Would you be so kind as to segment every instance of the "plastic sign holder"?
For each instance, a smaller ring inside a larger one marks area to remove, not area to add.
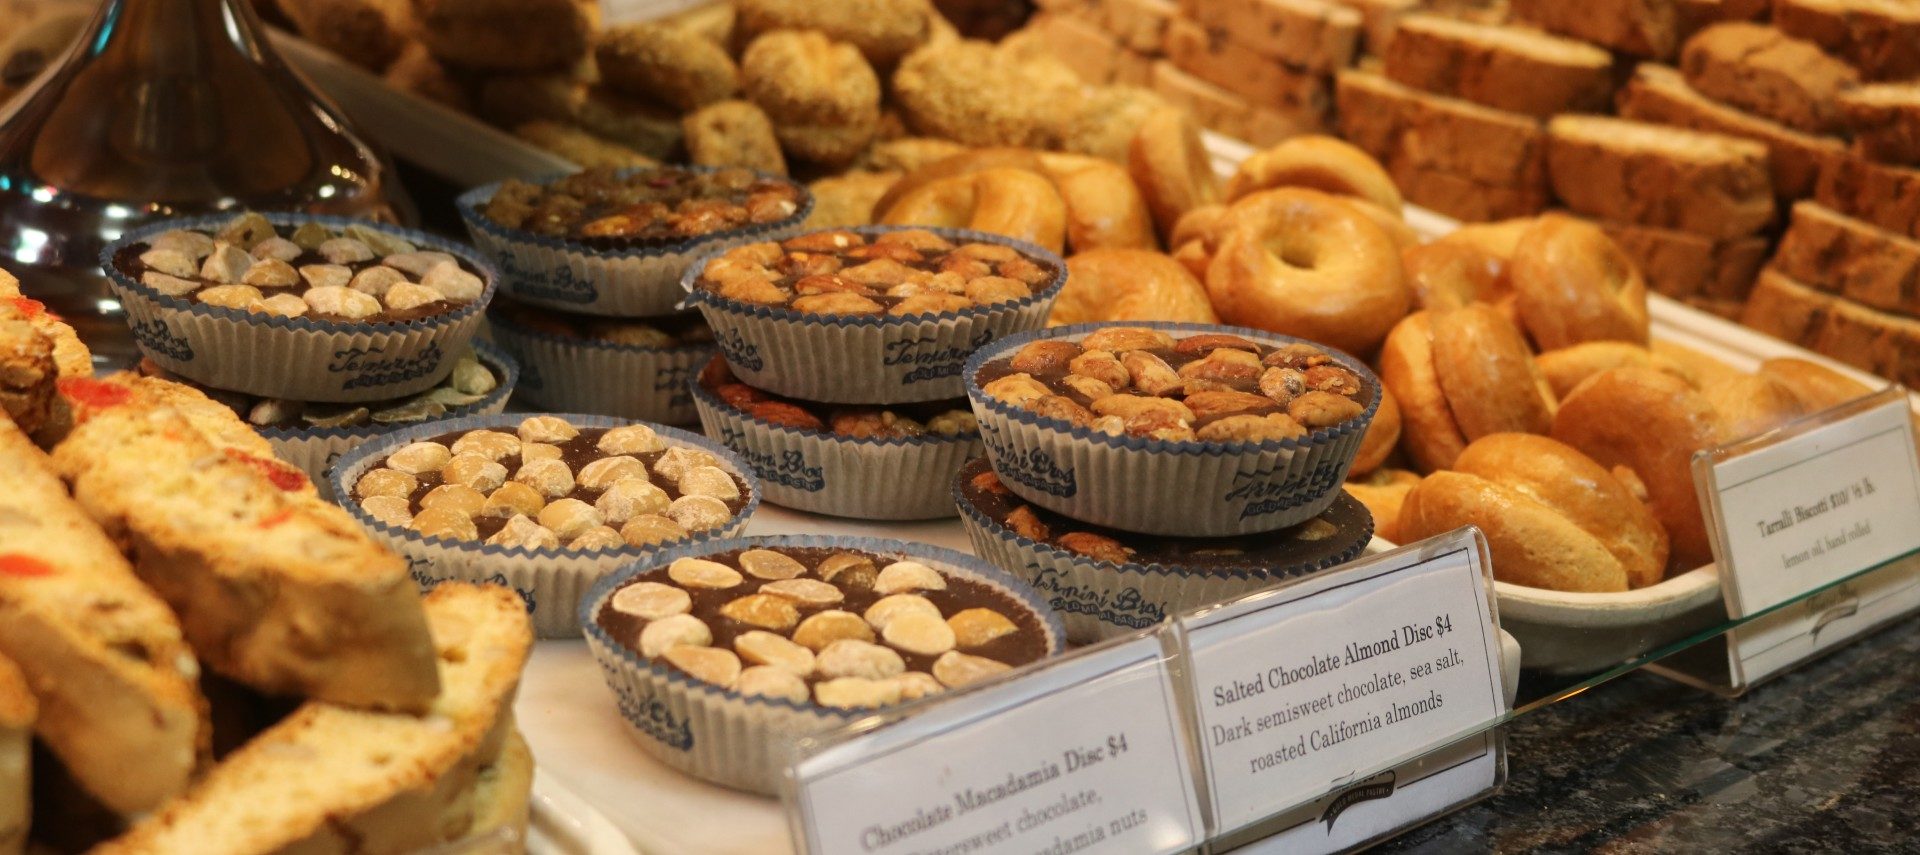
[[[1654,667],[1662,674],[1731,697],[1920,607],[1920,456],[1916,449],[1911,404],[1905,389],[1896,385],[1761,435],[1698,453],[1694,460],[1695,481],[1710,530],[1727,613],[1738,623],[1721,636],[1725,641],[1700,645]]]

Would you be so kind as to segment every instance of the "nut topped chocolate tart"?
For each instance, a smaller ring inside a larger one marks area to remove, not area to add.
[[[938,314],[1022,300],[1044,290],[1061,272],[1057,261],[1030,255],[1003,243],[956,241],[924,229],[893,229],[869,235],[846,229],[803,234],[783,241],[748,244],[730,250],[706,263],[694,286],[725,298],[754,305],[787,307],[800,312],[833,315],[904,315]]]
[[[221,390],[172,374],[149,359],[143,359],[134,369],[141,374],[193,386],[209,398],[228,407],[251,426],[268,431],[292,431],[410,424],[447,416],[465,415],[477,406],[508,394],[500,386],[510,373],[501,356],[493,351],[483,353],[477,348],[458,355],[451,373],[428,392],[381,401],[345,404],[300,401]]]
[[[620,318],[562,312],[504,300],[495,302],[490,311],[490,318],[524,329],[573,340],[594,342],[626,347],[658,349],[712,344],[714,335],[698,312],[671,316],[643,318]]]
[[[973,377],[987,396],[1045,417],[1099,433],[1176,441],[1247,442],[1294,439],[1362,416],[1373,393],[1365,378],[1338,363],[1326,350],[1307,343],[1271,345],[1228,334],[1206,333],[1178,337],[1157,329],[1107,326],[1079,340],[1045,339],[1027,344],[1011,356],[990,360]]]
[[[699,557],[683,557],[637,576],[614,590],[593,619],[613,639],[650,661],[663,662],[697,680],[742,694],[838,709],[881,707],[961,687],[1049,655],[1050,637],[1031,607],[984,583],[945,573],[914,559],[897,560],[862,550],[786,546],[725,551]]]
[[[449,252],[421,249],[398,235],[372,226],[350,225],[339,227],[308,221],[296,227],[277,227],[260,213],[246,213],[215,230],[175,229],[120,248],[110,261],[120,273],[165,296],[205,305],[281,317],[300,317],[329,322],[402,323],[453,313],[483,298],[488,283],[483,273]]]
[[[663,166],[636,170],[590,169],[542,185],[512,179],[502,183],[481,211],[494,224],[547,237],[602,243],[671,243],[754,226],[767,225],[793,218],[803,206],[804,190],[792,182],[736,168],[709,170]]]
[[[958,399],[886,406],[827,404],[780,396],[737,381],[722,357],[716,357],[700,372],[699,385],[730,408],[755,419],[786,428],[823,433],[847,439],[904,439],[916,437],[958,437],[978,434],[978,424],[965,399]]]
[[[479,429],[443,434],[397,448],[359,476],[348,499],[378,521],[428,537],[529,549],[556,548],[584,551],[659,545],[725,526],[745,508],[751,490],[706,450],[669,444],[647,425],[580,428],[556,416],[531,416],[513,432]]]

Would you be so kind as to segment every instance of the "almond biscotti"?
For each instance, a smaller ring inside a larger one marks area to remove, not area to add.
[[[1907,0],[1773,0],[1773,24],[1788,34],[1817,43],[1825,50],[1845,59],[1871,80],[1900,80],[1920,77],[1920,5]]]
[[[1614,88],[1612,55],[1593,45],[1521,27],[1477,24],[1430,14],[1416,14],[1403,18],[1384,56],[1385,75],[1397,82],[1422,91],[1459,98],[1498,109],[1544,118],[1563,112],[1599,112],[1607,110]]]
[[[1672,56],[1679,45],[1681,17],[1676,0],[1592,0],[1588,3],[1569,0],[1512,0],[1511,11],[1513,20],[1638,57],[1661,59]]]
[[[16,278],[0,269],[0,408],[22,429],[46,444],[57,438],[71,423],[71,414],[55,390],[60,377],[92,377],[91,354],[72,328],[48,311],[41,302],[23,296]]]
[[[1679,66],[1692,88],[1717,101],[1754,113],[1808,134],[1833,134],[1843,129],[1835,97],[1859,83],[1859,73],[1842,60],[1828,55],[1813,43],[1791,37],[1770,26],[1746,22],[1728,22],[1709,27],[1689,38],[1682,51]]]
[[[432,636],[442,691],[422,715],[374,712],[311,701],[237,750],[195,784],[187,794],[94,851],[98,855],[252,855],[269,852],[299,852],[305,855],[383,855],[408,852],[465,837],[485,820],[474,794],[482,770],[499,762],[512,732],[511,704],[532,643],[532,628],[522,603],[512,590],[446,582],[424,597],[424,611]]]
[[[1325,74],[1351,65],[1356,56],[1363,19],[1358,11],[1328,0],[1181,0],[1180,10],[1188,18],[1223,38],[1230,38],[1266,57],[1283,60],[1298,69]]]
[[[1772,121],[1714,101],[1691,88],[1677,69],[1645,62],[1638,66],[1632,79],[1619,95],[1619,115],[1625,118],[1750,139],[1767,146],[1770,176],[1777,199],[1784,203],[1810,195],[1825,165],[1846,156],[1846,145],[1836,137],[1808,135]]]
[[[163,601],[139,581],[121,553],[67,493],[47,457],[10,421],[0,416],[0,652],[23,670],[41,708],[36,732],[80,786],[109,808],[127,815],[152,809],[184,788],[209,745],[206,703],[198,688],[199,667],[178,623]]]
[[[1791,219],[1772,261],[1773,268],[1808,285],[1852,299],[1870,307],[1920,316],[1920,242],[1893,234],[1808,200],[1794,205]]]
[[[37,702],[29,690],[23,673],[9,660],[0,655],[0,855],[19,855],[24,849],[31,816],[31,749],[32,729],[37,713]]]
[[[1341,134],[1384,165],[1410,201],[1457,218],[1479,221],[1539,214],[1549,200],[1546,167],[1546,136],[1540,123],[1531,117],[1414,90],[1372,72],[1346,71],[1336,80],[1336,108]]]
[[[418,710],[437,693],[433,654],[415,585],[402,558],[375,544],[345,511],[320,499],[296,467],[232,444],[231,431],[207,428],[212,413],[174,405],[151,386],[123,376],[88,384],[77,426],[53,452],[58,471],[72,484],[75,497],[95,520],[130,547],[136,570],[179,614],[187,638],[209,667],[257,690],[363,707]]]
[[[1816,289],[1794,279],[1779,270],[1771,269],[1763,271],[1741,320],[1746,325],[1859,368],[1911,386],[1920,382],[1920,321],[1868,307]]]
[[[1672,298],[1712,301],[1741,301],[1749,293],[1762,266],[1767,263],[1769,244],[1765,237],[1749,236],[1718,240],[1679,231],[1639,225],[1602,222],[1598,224],[1634,262],[1654,290]]]
[[[1186,109],[1201,125],[1220,133],[1258,146],[1268,146],[1295,135],[1325,132],[1325,113],[1284,113],[1268,108],[1254,106],[1244,98],[1182,71],[1165,59],[1152,64],[1151,90],[1173,105]]]
[[[1165,48],[1167,59],[1181,70],[1244,98],[1255,106],[1274,109],[1282,113],[1323,115],[1328,107],[1328,84],[1324,76],[1292,67],[1278,60],[1266,57],[1230,38],[1212,33],[1191,20],[1178,19],[1169,26]]]
[[[1675,229],[1714,238],[1732,238],[1757,232],[1773,218],[1774,202],[1765,147],[1750,140],[1606,117],[1565,114],[1548,123],[1549,144],[1548,167],[1555,194],[1572,210],[1598,219]]]
[[[1920,165],[1920,83],[1878,84],[1859,87],[1840,94],[1838,104],[1861,153],[1876,160],[1905,165]]]
[[[1855,155],[1838,159],[1823,172],[1816,186],[1814,198],[1822,204],[1846,214],[1900,234],[1920,238],[1920,169],[1877,163]]]

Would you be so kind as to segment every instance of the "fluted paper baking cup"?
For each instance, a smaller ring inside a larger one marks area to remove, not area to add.
[[[952,517],[955,513],[948,486],[958,469],[981,452],[979,434],[873,438],[849,437],[779,425],[747,415],[699,385],[697,378],[690,386],[705,432],[738,453],[759,475],[767,501],[796,510],[866,520],[920,520]]]
[[[541,409],[601,414],[674,425],[690,425],[699,419],[688,387],[716,350],[711,343],[650,347],[557,335],[524,326],[497,312],[489,319],[493,340],[521,362],[519,401]]]
[[[268,212],[264,217],[278,228],[314,223],[334,229],[356,226],[396,235],[422,249],[450,253],[487,280],[480,298],[451,312],[403,322],[335,322],[212,306],[192,299],[166,296],[120,271],[113,258],[123,248],[174,229],[216,230],[235,219],[233,214],[164,220],[129,232],[103,249],[100,262],[113,292],[126,310],[134,340],[143,354],[168,372],[214,388],[265,397],[333,403],[357,403],[401,397],[427,390],[443,380],[477,331],[497,283],[493,267],[470,248],[418,231],[343,217]]]
[[[847,230],[869,236],[904,230],[928,231],[957,242],[991,243],[1008,246],[1056,271],[1053,279],[1026,298],[943,313],[906,316],[876,315],[826,315],[736,301],[695,286],[703,269],[718,253],[708,253],[687,270],[683,281],[688,303],[701,309],[732,372],[745,383],[780,395],[812,401],[857,404],[903,404],[954,398],[964,395],[963,365],[971,354],[998,338],[1041,327],[1068,274],[1061,258],[1031,243],[997,235],[957,229],[871,226]]]
[[[302,469],[321,490],[328,491],[327,472],[338,457],[361,443],[403,426],[392,424],[369,423],[348,427],[259,427],[255,429],[270,444],[281,459]],[[479,360],[493,372],[498,381],[496,387],[475,403],[448,410],[442,418],[454,419],[502,412],[520,376],[515,361],[500,349],[476,339],[472,345]]]
[[[635,577],[683,557],[697,557],[748,548],[819,548],[857,550],[920,561],[943,573],[987,585],[1033,612],[1045,633],[1049,657],[1062,651],[1066,630],[1033,590],[1011,575],[970,555],[921,544],[871,538],[830,536],[781,536],[743,538],[674,548],[625,567],[597,582],[581,606],[579,618],[590,647],[634,737],[649,755],[680,771],[727,787],[766,794],[777,794],[794,741],[801,737],[838,727],[873,711],[839,710],[762,696],[748,696],[695,679],[663,663],[651,662],[611,637],[594,619],[619,587]]]
[[[1335,567],[1360,557],[1371,538],[1372,522],[1363,505],[1357,508],[1369,523],[1348,549],[1317,561],[1252,570],[1204,569],[1160,563],[1121,563],[1102,561],[1020,535],[965,500],[961,483],[955,481],[952,496],[960,510],[961,520],[977,555],[1032,584],[1047,604],[1061,616],[1070,643],[1089,644],[1153,626],[1173,615],[1261,590],[1281,581]]]
[[[683,297],[678,286],[683,272],[696,257],[711,251],[759,241],[779,240],[796,233],[815,205],[805,186],[789,181],[800,190],[800,206],[793,215],[773,223],[723,231],[665,245],[643,244],[620,248],[597,247],[578,241],[536,234],[498,224],[484,215],[484,208],[504,182],[495,182],[468,191],[457,198],[457,208],[475,245],[496,263],[501,273],[503,293],[522,302],[570,312],[619,317],[645,317],[673,313]],[[531,182],[545,185],[566,176],[556,174]],[[682,166],[674,168],[705,172],[716,171],[706,167]],[[651,169],[640,168],[619,172],[624,175]],[[777,176],[760,174],[765,179],[787,181]]]
[[[408,443],[450,433],[481,429],[514,430],[519,423],[534,414],[510,413],[436,421],[392,431],[341,456],[327,476],[335,501],[353,515],[375,538],[408,560],[410,574],[425,590],[447,579],[501,585],[514,589],[525,602],[539,638],[578,638],[578,606],[593,583],[622,565],[679,546],[693,546],[739,535],[762,500],[759,485],[748,466],[728,449],[701,436],[670,427],[648,424],[670,446],[689,446],[714,454],[728,471],[747,486],[746,503],[728,523],[674,543],[645,547],[626,546],[588,551],[551,548],[500,547],[480,541],[427,537],[410,529],[393,527],[376,519],[351,500],[353,484],[386,455]],[[552,414],[580,428],[610,428],[642,423],[626,419],[580,414]]]
[[[1081,521],[1131,532],[1180,537],[1218,537],[1266,532],[1294,525],[1324,512],[1337,495],[1381,400],[1380,382],[1361,360],[1325,345],[1254,329],[1209,324],[1124,322],[1062,326],[1011,337],[975,352],[963,370],[966,386],[992,466],[1008,488],[1030,502]],[[1011,355],[1033,341],[1056,339],[1079,341],[1100,328],[1148,328],[1175,335],[1230,334],[1272,346],[1303,343],[1318,347],[1362,380],[1367,398],[1362,415],[1295,439],[1248,442],[1175,441],[1101,433],[997,400],[984,393],[976,377],[986,362]]]

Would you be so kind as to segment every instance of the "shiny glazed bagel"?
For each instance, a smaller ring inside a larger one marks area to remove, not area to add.
[[[1169,238],[1168,246],[1175,246],[1172,235],[1179,220],[1190,211],[1203,206],[1218,204],[1223,196],[1220,183],[1201,138],[1199,128],[1186,110],[1166,107],[1153,113],[1139,127],[1129,145],[1127,169],[1142,195],[1160,234]]]
[[[1253,194],[1232,206],[1221,224],[1225,231],[1208,265],[1205,283],[1223,321],[1297,336],[1357,354],[1373,352],[1397,320],[1405,315],[1411,301],[1393,241],[1365,216],[1338,199],[1316,191],[1290,188]]]
[[[1402,469],[1379,469],[1363,477],[1348,481],[1343,489],[1366,506],[1374,519],[1376,536],[1393,543],[1403,543],[1399,529],[1399,520],[1405,497],[1422,480],[1418,474]]]
[[[1644,344],[1650,339],[1645,280],[1630,258],[1597,226],[1565,215],[1549,214],[1540,217],[1521,237],[1511,260],[1511,277],[1523,325],[1541,350],[1553,350],[1586,341],[1615,340]]]
[[[1690,368],[1664,355],[1656,353],[1649,348],[1625,342],[1600,341],[1583,343],[1539,354],[1536,361],[1556,396],[1563,398],[1589,377],[1614,368],[1632,367],[1653,369],[1676,376],[1699,389],[1700,384]]]
[[[1397,400],[1390,391],[1383,387],[1380,404],[1349,470],[1350,477],[1368,474],[1382,466],[1398,446],[1402,433],[1402,420]]]
[[[1172,321],[1219,323],[1204,286],[1178,262],[1163,254],[1149,250],[1110,248],[1079,252],[1067,258],[1068,278],[1053,306],[1048,324],[1055,325],[1101,321]]]
[[[1306,135],[1291,138],[1245,159],[1227,184],[1226,197],[1231,203],[1260,191],[1285,187],[1301,187],[1336,195],[1363,199],[1391,212],[1401,212],[1404,203],[1396,185],[1384,168],[1363,150],[1336,137],[1321,135]]]
[[[1075,252],[1103,248],[1157,249],[1158,242],[1151,216],[1140,191],[1123,167],[1107,160],[1080,155],[1045,153],[1040,156],[1047,177],[1052,180],[1066,206],[1066,241]]]
[[[1484,303],[1474,303],[1464,307],[1432,313],[1433,355],[1437,379],[1462,433],[1470,441],[1496,433],[1545,433],[1550,429],[1557,399],[1519,331],[1496,308]]]
[[[1702,389],[1720,420],[1721,434],[1727,442],[1752,437],[1782,425],[1809,412],[1789,385],[1776,376],[1761,373],[1741,376],[1728,382],[1713,384]]]
[[[1408,316],[1392,329],[1379,354],[1379,374],[1383,387],[1394,395],[1400,411],[1402,424],[1402,444],[1418,470],[1429,472],[1450,468],[1468,442],[1454,417],[1438,379],[1433,352],[1431,313],[1422,311]]]
[[[1025,240],[1057,253],[1062,250],[1066,225],[1065,203],[1051,182],[1040,174],[1022,169],[996,168],[931,182],[907,194],[889,207],[879,222],[889,225],[911,225],[971,229]]]
[[[1443,241],[1411,247],[1402,251],[1402,263],[1417,307],[1424,309],[1446,309],[1459,308],[1474,302],[1498,303],[1510,298],[1512,293],[1507,260],[1469,243]]]
[[[1365,215],[1385,232],[1394,243],[1397,250],[1404,251],[1420,244],[1419,235],[1404,220],[1398,213],[1356,197],[1342,197],[1342,201]]]

